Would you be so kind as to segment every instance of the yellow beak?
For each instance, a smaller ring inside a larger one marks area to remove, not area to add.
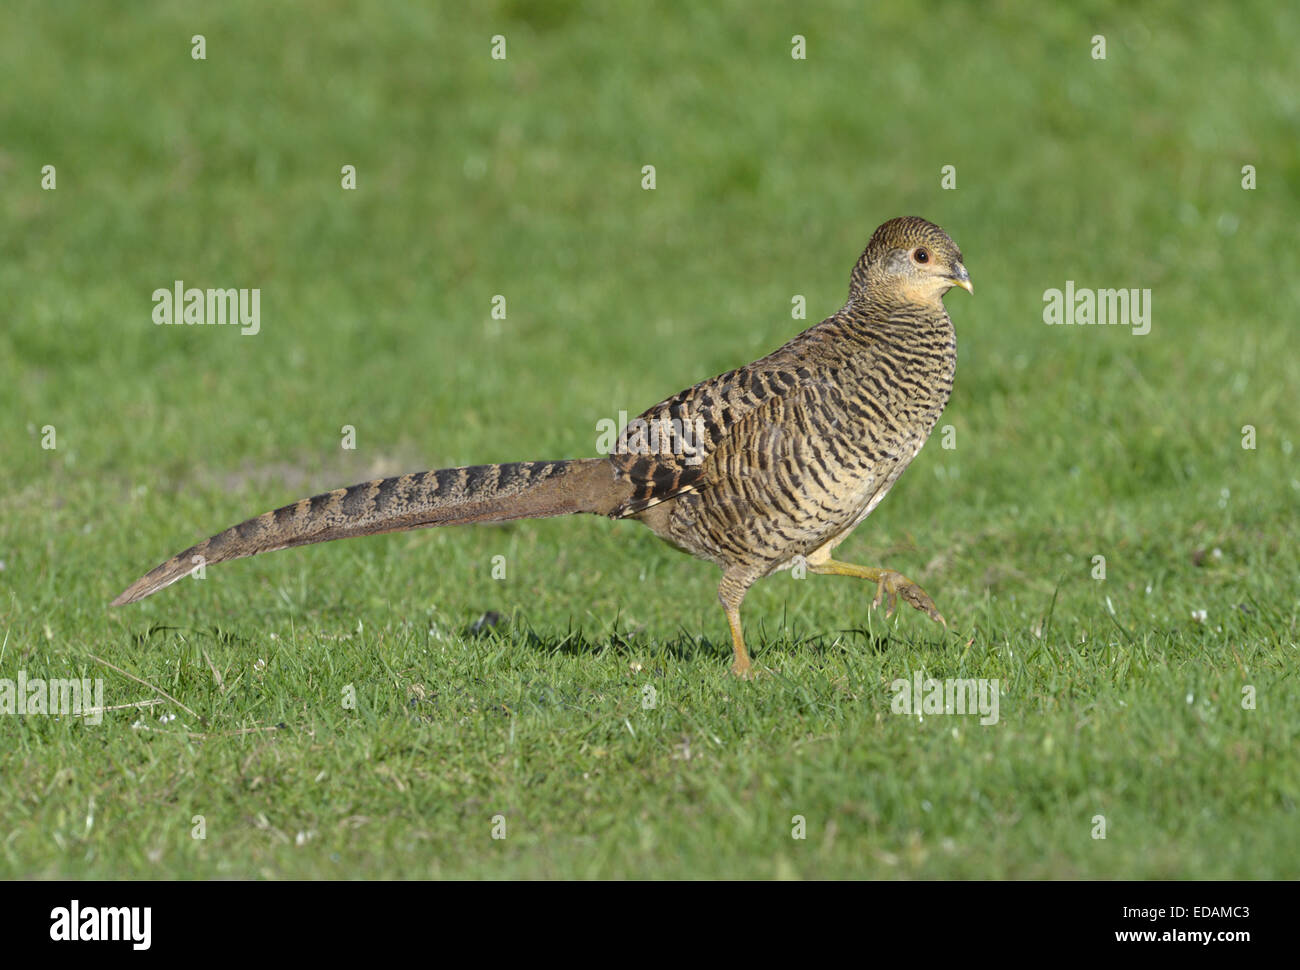
[[[973,285],[966,269],[962,263],[958,262],[955,266],[953,276],[949,277],[953,284],[964,289],[969,293],[973,295]]]

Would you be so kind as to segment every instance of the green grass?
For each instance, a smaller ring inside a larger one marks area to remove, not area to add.
[[[1293,73],[1300,12],[1277,4],[1124,6],[829,4],[785,14],[741,4],[606,5],[158,4],[95,9],[21,2],[0,37],[0,290],[5,296],[0,341],[0,677],[103,677],[107,705],[171,695],[180,703],[109,712],[97,727],[51,716],[0,716],[0,875],[31,877],[1297,877],[1300,549],[1295,309],[1300,299],[1300,114]],[[593,454],[599,424],[764,353],[841,305],[850,268],[875,225],[901,213],[935,219],[961,244],[977,290],[948,296],[960,346],[956,390],[944,417],[957,447],[933,440],[841,555],[920,580],[950,621],[946,633],[910,610],[889,620],[867,608],[873,591],[847,579],[781,574],[755,587],[744,609],[751,648],[770,675],[735,683],[713,567],[680,556],[637,525],[588,518],[374,537],[226,564],[122,611],[105,604],[147,567],[215,530],[291,499],[379,474],[466,463]],[[262,289],[262,332],[152,325],[150,293],[173,282]],[[1065,284],[1152,289],[1152,332],[1043,325],[1043,292]],[[999,679],[1000,720],[891,714],[891,682],[913,675]],[[507,620],[479,636],[469,627],[488,610]],[[357,165],[358,191],[340,190],[342,165]],[[807,36],[808,60],[790,59],[791,35]],[[790,319],[792,295],[807,296],[808,321]],[[488,57],[493,34],[507,36],[507,61]],[[207,36],[207,61],[189,58],[194,33]],[[508,319],[490,320],[493,295],[507,296]],[[1096,33],[1108,36],[1107,60],[1089,57]],[[39,189],[45,164],[57,166],[57,190]],[[1256,165],[1258,188],[1242,190],[1242,165]],[[957,166],[957,190],[940,189],[945,164]],[[657,189],[640,189],[644,164],[656,165]],[[356,427],[356,450],[340,448],[341,426]]]

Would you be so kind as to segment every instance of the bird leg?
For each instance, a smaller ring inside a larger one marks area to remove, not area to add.
[[[877,608],[886,597],[888,603],[886,617],[892,616],[899,596],[906,602],[946,628],[946,622],[937,609],[932,599],[920,586],[896,571],[881,568],[867,567],[840,562],[830,558],[816,563],[810,558],[807,565],[810,570],[819,574],[848,576],[877,582],[877,591],[871,605]]]
[[[755,675],[743,638],[740,615],[740,607],[749,584],[725,573],[719,587],[718,595],[728,622],[733,644],[734,661],[731,670],[732,674],[742,679],[749,680]]]

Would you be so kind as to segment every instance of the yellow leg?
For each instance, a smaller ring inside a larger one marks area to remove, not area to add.
[[[831,559],[815,562],[809,560],[808,568],[818,574],[849,576],[877,583],[877,591],[872,603],[873,607],[879,606],[886,597],[888,601],[886,616],[892,616],[899,596],[906,602],[946,628],[946,622],[929,596],[921,587],[901,574],[891,570],[844,563]]]
[[[750,679],[755,675],[743,638],[740,615],[740,607],[746,592],[753,579],[725,573],[718,590],[719,599],[726,615],[733,643],[734,660],[731,671],[734,675],[743,679]]]
[[[731,668],[732,674],[743,679],[751,679],[754,675],[752,664],[744,643],[739,612],[738,608],[730,607],[724,604],[724,611],[727,616],[733,643],[734,662]]]

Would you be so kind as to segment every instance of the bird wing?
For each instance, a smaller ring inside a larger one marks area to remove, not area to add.
[[[609,514],[614,517],[626,517],[700,486],[717,467],[716,455],[725,442],[731,444],[728,454],[736,453],[737,445],[730,439],[743,421],[747,438],[753,435],[754,422],[744,420],[759,410],[766,411],[781,400],[804,396],[810,389],[828,386],[790,352],[793,342],[767,357],[688,388],[644,412],[624,428],[611,459],[619,474],[633,486],[632,495]]]

